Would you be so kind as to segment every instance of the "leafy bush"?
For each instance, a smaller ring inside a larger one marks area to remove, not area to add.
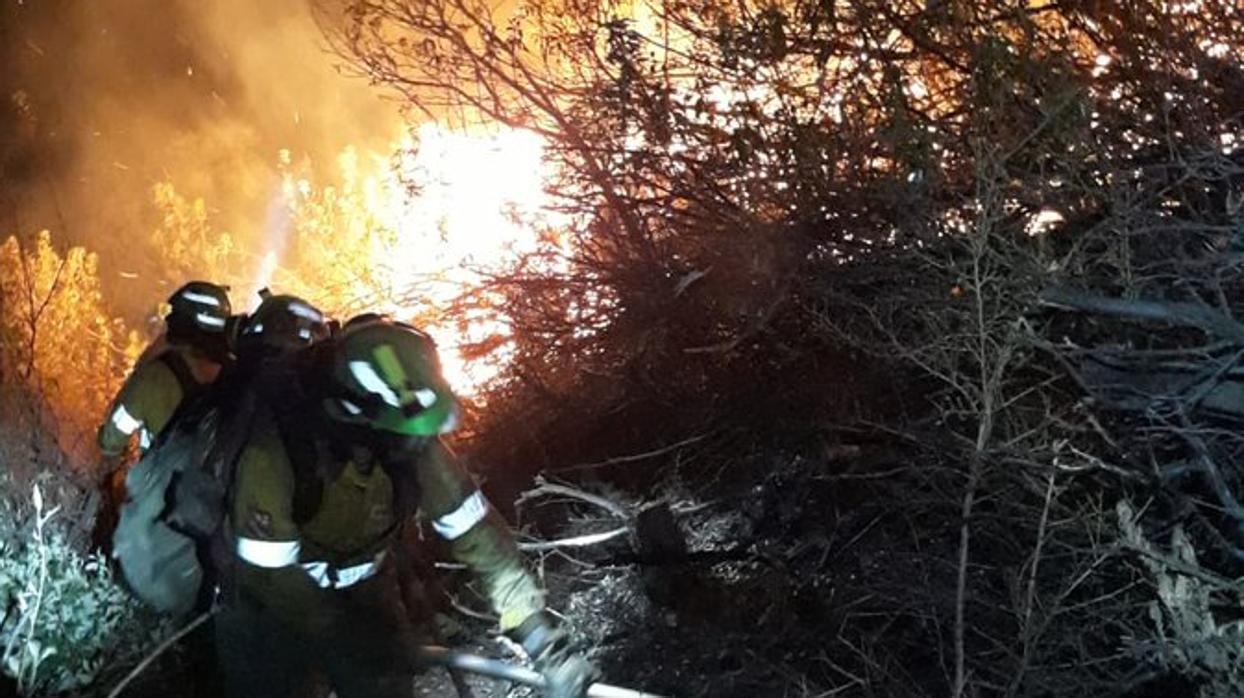
[[[163,632],[159,625],[152,631],[153,624],[135,600],[116,584],[104,557],[96,551],[85,555],[67,542],[65,532],[56,519],[61,507],[45,507],[40,486],[32,488],[33,518],[28,523],[29,535],[24,541],[0,540],[0,599],[6,610],[0,618],[0,637],[4,673],[15,679],[23,695],[47,695],[87,687],[97,682],[106,669],[126,662],[130,654],[143,651]]]
[[[1244,622],[1237,618],[1244,599],[1238,583],[1201,566],[1192,542],[1180,524],[1172,530],[1169,551],[1163,550],[1148,539],[1141,529],[1140,518],[1127,501],[1122,499],[1116,507],[1120,528],[1129,547],[1138,553],[1154,584],[1156,598],[1149,605],[1149,616],[1155,628],[1151,637],[1133,638],[1128,644],[1133,653],[1168,672],[1195,681],[1202,696],[1244,696]]]

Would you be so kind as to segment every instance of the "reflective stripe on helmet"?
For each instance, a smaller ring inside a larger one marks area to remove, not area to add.
[[[415,391],[415,395],[420,405],[425,409],[434,405],[437,401],[437,395],[433,390],[426,388],[422,388]]]
[[[298,317],[317,323],[323,322],[323,316],[320,312],[308,305],[297,302],[290,302],[288,306],[289,312]]]
[[[402,407],[401,402],[396,392],[382,380],[373,367],[367,361],[350,361],[349,366],[351,373],[363,388],[369,392],[378,395],[389,405],[395,407]]]
[[[220,307],[220,303],[219,299],[209,295],[197,293],[192,291],[184,291],[178,295],[184,299],[202,305],[209,305],[215,307]]]
[[[287,541],[271,541],[238,537],[236,547],[236,554],[244,561],[259,567],[272,569],[285,567],[296,563],[301,547],[299,540]]]
[[[331,568],[327,562],[319,561],[301,564],[302,569],[323,589],[344,589],[374,576],[377,572],[385,554],[381,553],[374,560],[344,568],[336,569]]]
[[[130,415],[123,404],[118,406],[111,419],[112,423],[119,431],[128,436],[132,434],[142,426],[142,421],[137,419]]]
[[[437,533],[447,540],[453,540],[465,534],[487,516],[488,506],[487,501],[478,489],[469,496],[452,512],[433,520],[433,526]]]
[[[196,322],[199,324],[214,328],[224,328],[226,324],[226,320],[223,318],[217,317],[200,312],[196,314]]]
[[[150,431],[144,428],[139,431],[139,440],[140,450],[144,452],[149,449],[152,443]]]

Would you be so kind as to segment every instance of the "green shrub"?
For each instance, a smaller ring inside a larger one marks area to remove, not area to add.
[[[40,486],[32,487],[33,516],[26,526],[28,533],[24,540],[0,542],[0,602],[5,610],[0,619],[0,640],[4,673],[15,679],[23,695],[46,695],[85,688],[99,681],[105,670],[125,663],[157,640],[163,631],[114,580],[104,557],[96,552],[85,554],[68,543],[63,526],[54,520],[61,507],[45,508]]]
[[[1128,547],[1137,553],[1150,575],[1157,596],[1149,604],[1149,616],[1155,631],[1152,636],[1129,639],[1125,645],[1138,657],[1174,675],[1187,678],[1198,686],[1198,695],[1208,698],[1244,695],[1244,622],[1237,617],[1244,602],[1244,592],[1237,581],[1225,578],[1201,566],[1191,541],[1181,525],[1176,525],[1171,532],[1169,548],[1165,549],[1149,540],[1141,528],[1138,515],[1126,500],[1121,500],[1116,507],[1119,523]]]

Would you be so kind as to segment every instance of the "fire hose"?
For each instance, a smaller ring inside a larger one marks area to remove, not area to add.
[[[415,653],[422,664],[442,666],[448,669],[466,672],[540,689],[545,689],[545,680],[540,674],[532,670],[499,660],[457,651],[437,646],[421,646]],[[589,687],[586,694],[587,698],[663,698],[658,695],[600,683],[595,683]]]
[[[457,651],[439,646],[430,645],[418,647],[415,651],[415,661],[422,666],[441,666],[452,672],[466,672],[540,689],[545,689],[545,679],[537,672],[499,660]],[[208,620],[220,607],[214,607],[198,616],[176,633],[167,639],[132,670],[109,692],[108,698],[118,698],[130,682],[166,650]],[[655,694],[599,683],[589,686],[586,698],[664,698]]]

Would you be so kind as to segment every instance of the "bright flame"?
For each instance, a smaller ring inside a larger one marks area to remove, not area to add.
[[[396,287],[421,290],[425,304],[447,304],[464,290],[480,283],[482,272],[499,270],[522,254],[536,251],[540,227],[549,223],[544,183],[548,176],[541,139],[532,132],[506,129],[483,137],[448,131],[430,122],[418,128],[418,149],[403,148],[397,174],[416,185],[418,191],[402,190],[396,199],[377,201],[381,215],[397,234],[396,245],[376,261],[388,269]],[[503,349],[487,359],[468,362],[461,356],[461,346],[496,336],[508,337],[509,327],[499,319],[475,315],[463,323],[433,325],[426,328],[442,346],[443,367],[453,386],[468,392],[488,382],[501,370],[507,357]],[[419,310],[408,302],[387,310],[399,315]]]
[[[339,156],[340,186],[317,188],[309,181],[287,174],[282,196],[303,244],[302,258],[291,260],[294,278],[287,285],[305,286],[309,299],[330,311],[361,306],[403,319],[414,319],[438,340],[444,372],[456,390],[469,396],[496,376],[509,358],[504,344],[485,358],[466,361],[462,346],[510,336],[510,327],[501,319],[475,308],[467,316],[444,313],[448,306],[465,291],[479,285],[485,273],[501,270],[520,255],[537,250],[542,232],[558,222],[549,212],[544,185],[550,173],[543,156],[544,144],[533,132],[498,128],[487,134],[466,134],[428,122],[393,144],[391,153],[361,157],[351,149]],[[317,248],[305,242],[319,239]]]
[[[1025,229],[1028,235],[1033,236],[1039,235],[1050,230],[1058,224],[1064,222],[1065,219],[1063,215],[1057,211],[1050,209],[1043,209],[1034,216],[1027,223]]]

